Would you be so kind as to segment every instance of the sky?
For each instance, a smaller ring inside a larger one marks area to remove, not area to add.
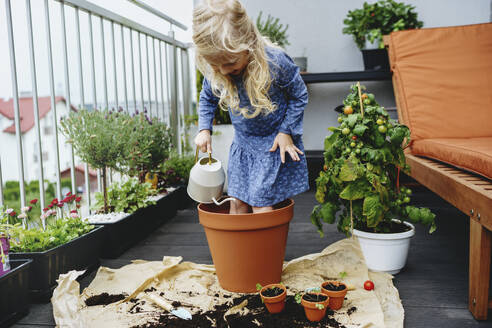
[[[26,1],[18,0],[11,0],[18,82],[18,91],[23,92],[31,92],[32,88],[31,69],[29,57],[28,29],[26,11]],[[31,0],[38,95],[49,96],[49,73],[44,0]],[[162,19],[136,6],[127,0],[89,0],[93,3],[163,34],[167,35],[171,25]],[[60,5],[58,1],[48,0],[50,12],[51,34],[53,53],[55,88],[58,95],[65,95]],[[187,26],[187,32],[175,27],[176,39],[186,43],[191,42],[191,21],[193,4],[193,0],[144,0],[144,2]],[[70,84],[72,104],[80,104],[79,76],[75,21],[75,10],[69,6],[65,6]],[[12,98],[12,88],[10,66],[10,58],[7,31],[5,1],[1,0],[0,5],[0,63],[0,98]],[[85,12],[80,11],[80,18],[84,95],[86,103],[93,100],[88,16]],[[96,78],[96,94],[99,105],[103,102],[103,60],[99,17],[93,17],[94,50]],[[108,77],[108,96],[110,103],[114,98],[114,69],[111,42],[111,23],[104,21],[106,57],[106,73]],[[121,104],[123,94],[122,49],[120,27],[115,26],[115,37],[116,77],[118,88],[118,97]],[[137,34],[133,34],[134,43],[136,96],[139,100],[140,84],[138,62]],[[124,32],[127,81],[130,81],[130,68],[129,31],[125,27]],[[145,44],[142,37],[143,77],[144,96],[148,93],[147,86]],[[150,55],[150,77],[153,82],[153,67],[152,44],[150,40],[148,44]],[[155,97],[153,84],[151,84],[151,98]],[[128,87],[129,98],[131,98],[131,83]],[[156,44],[156,54],[158,54],[158,45]],[[166,51],[163,46],[160,51]],[[157,59],[157,69],[159,64]]]

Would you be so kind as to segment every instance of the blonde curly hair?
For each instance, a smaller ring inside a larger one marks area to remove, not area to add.
[[[204,0],[195,9],[193,13],[193,39],[196,51],[196,63],[199,70],[210,82],[212,91],[219,99],[219,107],[226,112],[229,107],[234,115],[242,114],[245,118],[253,118],[261,114],[268,114],[274,111],[277,107],[269,98],[268,93],[272,80],[269,68],[267,55],[265,51],[265,46],[274,46],[269,40],[261,36],[255,25],[247,15],[244,6],[237,0]],[[230,60],[239,54],[248,51],[249,62],[244,70],[244,85],[253,110],[246,108],[241,108],[237,89],[230,76],[225,76],[212,68],[205,58],[214,58],[225,61]]]

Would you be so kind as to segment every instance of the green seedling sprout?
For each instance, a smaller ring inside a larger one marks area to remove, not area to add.
[[[339,275],[340,279],[344,279],[347,275],[347,272],[343,271],[344,272],[340,272]]]
[[[322,304],[317,303],[316,306],[317,309],[322,310],[324,309],[324,305]]]
[[[295,301],[299,304],[301,304],[302,296],[302,294],[298,293],[295,295]]]
[[[260,284],[258,282],[256,285],[256,290],[259,291],[264,287]]]

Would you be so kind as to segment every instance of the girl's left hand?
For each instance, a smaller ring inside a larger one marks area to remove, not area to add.
[[[271,148],[269,151],[273,152],[280,148],[281,163],[285,163],[285,153],[288,152],[293,161],[300,161],[299,154],[303,155],[303,152],[294,145],[292,138],[289,134],[284,134],[286,133],[279,132],[277,135]]]

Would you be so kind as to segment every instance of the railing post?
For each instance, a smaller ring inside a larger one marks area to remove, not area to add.
[[[114,79],[114,83],[115,101],[115,108],[117,111],[119,106],[118,97],[118,89],[117,76],[116,57],[115,43],[114,28],[114,22],[111,22],[111,26],[112,46],[112,54],[113,60],[114,76],[113,74]]]
[[[181,153],[181,147],[179,133],[178,107],[178,90],[177,57],[177,49],[174,44],[170,44],[171,51],[168,55],[169,59],[169,69],[171,97],[171,106],[170,125],[174,138],[174,144],[177,148],[179,153]],[[169,31],[168,35],[174,40],[175,31]]]
[[[166,113],[166,104],[164,94],[164,79],[162,65],[163,67],[162,54],[162,45],[160,40],[158,40],[159,58],[160,81],[161,90],[162,110],[162,121],[168,124],[168,121]],[[167,58],[164,59],[167,60]],[[166,84],[167,86],[167,81]]]
[[[122,58],[123,79],[124,97],[125,105],[125,109],[128,114],[128,110],[129,112],[128,104],[127,83],[126,78],[127,80],[126,69],[126,52],[124,38],[124,29],[123,25],[120,25],[121,37]]]
[[[32,86],[32,95],[35,126],[37,142],[37,151],[39,159],[39,178],[38,176],[40,199],[40,207],[44,208],[45,201],[44,186],[44,180],[43,163],[42,152],[41,135],[39,117],[38,95],[37,84],[36,71],[36,67],[34,49],[34,44],[32,26],[32,22],[31,5],[30,0],[26,0],[26,12],[28,27],[29,50],[31,70]]]
[[[19,184],[21,207],[24,207],[26,203],[25,194],[24,178],[23,157],[22,137],[21,133],[20,124],[19,101],[18,93],[17,74],[15,52],[14,44],[13,29],[10,0],[5,0],[6,13],[7,19],[7,30],[10,55],[10,59],[12,83],[12,88],[14,111],[14,121],[16,134],[18,157],[19,179]]]
[[[102,63],[103,67],[102,71],[103,75],[104,89],[103,88],[104,94],[104,100],[105,108],[103,108],[107,110],[109,109],[108,96],[107,84],[106,63],[105,43],[104,32],[104,20],[102,16],[100,18],[100,31],[101,35],[102,53]]]
[[[3,185],[2,171],[1,164],[1,157],[0,159],[0,206],[3,206],[4,204]]]
[[[133,41],[133,30],[131,29],[129,30],[130,36],[130,46],[131,66],[131,78],[133,86],[133,90],[132,88],[133,94],[134,110],[136,110],[137,106],[136,90],[135,77],[134,60]]]
[[[189,53],[188,49],[181,51],[182,57],[182,68],[183,90],[183,97],[184,115],[189,115],[192,113],[191,106],[191,88],[190,81],[191,79],[189,65]]]

